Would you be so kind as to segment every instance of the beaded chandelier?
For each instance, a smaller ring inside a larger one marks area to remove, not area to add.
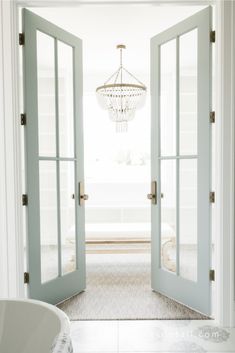
[[[127,132],[128,122],[134,118],[136,109],[140,108],[144,104],[147,89],[145,85],[136,78],[136,77],[123,67],[122,60],[122,50],[126,48],[126,45],[121,44],[116,47],[120,50],[120,66],[104,84],[96,89],[97,98],[102,108],[108,110],[110,120],[116,123],[116,132]]]

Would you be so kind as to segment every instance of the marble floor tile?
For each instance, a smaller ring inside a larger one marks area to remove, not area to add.
[[[213,320],[132,320],[130,321],[73,321],[71,324],[71,333],[74,349],[74,353],[98,353],[102,352],[109,353],[114,353],[118,352],[123,353],[149,353],[160,352],[169,353],[171,352],[204,353],[208,352],[213,353],[235,353],[235,329],[219,328]]]
[[[71,336],[73,344],[74,350],[76,353],[87,352],[106,352],[104,353],[117,352],[118,350],[118,325],[117,321],[71,321]]]
[[[119,352],[157,352],[162,351],[163,347],[164,339],[163,341],[163,336],[165,332],[161,326],[162,325],[158,325],[158,321],[154,320],[152,321],[148,321],[142,320],[144,321],[125,321],[119,322]]]
[[[119,351],[122,352],[190,352],[196,353],[213,352],[235,352],[235,329],[225,329],[217,327],[213,320],[153,320],[151,321],[140,321],[131,323],[130,321],[119,323]]]

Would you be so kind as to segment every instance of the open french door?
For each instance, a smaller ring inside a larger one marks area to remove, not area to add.
[[[23,50],[24,72],[24,101],[26,121],[25,129],[27,214],[28,254],[29,282],[29,297],[55,304],[85,289],[85,248],[84,225],[84,209],[83,202],[86,197],[83,192],[83,138],[82,115],[82,41],[78,38],[52,24],[27,10],[23,8],[23,25],[24,41]]]
[[[211,108],[211,44],[210,40],[211,26],[211,8],[209,7],[200,12],[157,35],[151,39],[151,77],[152,123],[151,151],[152,165],[152,191],[149,197],[152,201],[152,289],[157,291],[207,315],[211,314],[210,268],[211,250],[210,232],[211,140],[210,112]]]

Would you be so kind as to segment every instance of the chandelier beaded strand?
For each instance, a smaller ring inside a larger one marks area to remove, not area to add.
[[[108,110],[110,120],[116,123],[116,132],[126,132],[128,127],[128,122],[134,118],[136,109],[137,109],[144,105],[147,87],[145,85],[136,78],[136,77],[123,67],[122,58],[122,54],[123,49],[126,49],[126,46],[122,44],[116,46],[120,51],[120,65],[117,71],[112,74],[104,84],[104,85],[97,88],[96,91],[98,100],[102,108]]]

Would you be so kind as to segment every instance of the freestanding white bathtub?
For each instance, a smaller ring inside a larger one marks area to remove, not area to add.
[[[68,317],[59,309],[49,304],[34,300],[19,300],[5,299],[0,301],[0,353],[69,353],[73,352],[70,336],[70,325]]]

